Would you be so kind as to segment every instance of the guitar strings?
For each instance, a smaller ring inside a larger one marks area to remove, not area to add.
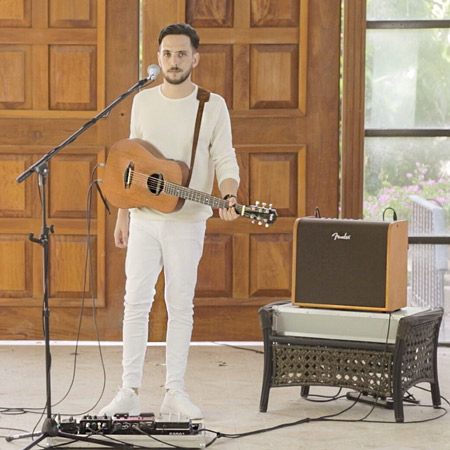
[[[150,176],[133,170],[132,175],[134,180],[135,174],[139,182],[144,182],[150,189],[154,188],[155,190],[160,185],[162,185],[162,191],[166,191],[166,186],[188,194],[190,193],[189,197],[205,198],[210,198],[217,203],[227,204],[227,201],[209,194],[186,187],[176,183],[155,177],[151,175]]]
[[[167,186],[172,187],[180,191],[185,192],[191,191],[192,195],[197,197],[204,198],[210,198],[224,205],[229,203],[225,200],[211,195],[206,193],[189,188],[183,186],[157,177],[138,172],[132,170],[131,175],[132,181],[143,183],[151,189],[155,189],[155,191],[158,186],[162,186],[161,192],[163,192]]]
[[[152,189],[157,190],[158,185],[162,186],[160,193],[166,191],[167,186],[172,187],[180,192],[191,193],[193,194],[182,198],[199,201],[199,199],[211,199],[211,202],[203,203],[213,207],[227,207],[228,203],[227,201],[209,194],[189,188],[184,187],[184,186],[150,175],[131,170],[131,182],[142,183],[151,190]],[[270,209],[264,208],[266,207],[257,206],[258,211],[255,211],[259,214],[266,214],[271,212]],[[242,211],[243,205],[236,203],[235,207],[239,213]],[[111,172],[122,172],[118,167],[116,171],[112,167]],[[246,209],[250,209],[249,213],[253,207],[246,207]],[[172,193],[168,192],[169,195],[178,195]]]

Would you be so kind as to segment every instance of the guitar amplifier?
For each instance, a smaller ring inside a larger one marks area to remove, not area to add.
[[[309,218],[298,218],[294,225],[292,303],[297,306],[377,311],[394,311],[406,306],[407,298],[407,266],[408,232],[407,221],[381,222],[372,222],[360,220]]]

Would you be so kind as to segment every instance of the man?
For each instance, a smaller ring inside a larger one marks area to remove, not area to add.
[[[101,410],[100,415],[113,415],[120,412],[138,415],[141,411],[138,391],[141,385],[148,332],[148,319],[155,292],[155,285],[163,266],[165,279],[165,299],[168,316],[166,343],[166,392],[160,413],[178,413],[193,419],[202,419],[202,411],[191,402],[185,391],[184,377],[186,369],[193,322],[193,302],[198,266],[202,253],[207,218],[213,213],[210,207],[187,200],[180,210],[167,214],[148,208],[138,208],[130,210],[119,210],[114,235],[116,247],[127,248],[123,332],[123,364],[122,387],[112,402]],[[183,161],[190,166],[195,123],[198,108],[197,87],[191,80],[191,72],[199,63],[199,38],[195,30],[187,24],[172,24],[162,30],[159,37],[158,61],[164,78],[162,85],[142,91],[135,96],[132,109],[130,137],[142,139],[151,143],[168,159]],[[228,208],[218,210],[220,218],[226,221],[235,220],[238,216],[234,209],[239,181],[239,170],[232,144],[230,120],[224,98],[212,93],[204,108],[191,180],[188,187],[203,192],[211,193],[215,174],[222,196],[229,201]]]

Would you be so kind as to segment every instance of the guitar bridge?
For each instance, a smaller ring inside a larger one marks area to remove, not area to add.
[[[124,187],[125,189],[129,189],[131,186],[132,181],[133,177],[134,167],[134,163],[132,162],[130,162],[127,168],[124,173]]]

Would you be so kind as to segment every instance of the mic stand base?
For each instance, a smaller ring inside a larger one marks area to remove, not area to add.
[[[37,444],[41,441],[47,437],[56,437],[59,433],[57,423],[53,418],[46,418],[43,423],[42,430],[38,432],[28,433],[17,435],[12,436],[8,436],[4,439],[8,442],[19,439],[32,437],[39,436],[39,438],[33,442],[30,446],[26,447],[26,449],[30,448]]]
[[[40,436],[27,446],[22,449],[24,450],[28,450],[39,444],[42,441],[47,438],[63,438],[72,441],[79,441],[100,444],[105,447],[117,448],[117,443],[113,442],[108,442],[90,437],[67,433],[68,432],[61,432],[58,428],[57,422],[52,418],[46,418],[43,424],[42,430],[39,432],[22,434],[20,435],[9,436],[4,439],[8,442],[10,442],[14,440],[38,436]]]

